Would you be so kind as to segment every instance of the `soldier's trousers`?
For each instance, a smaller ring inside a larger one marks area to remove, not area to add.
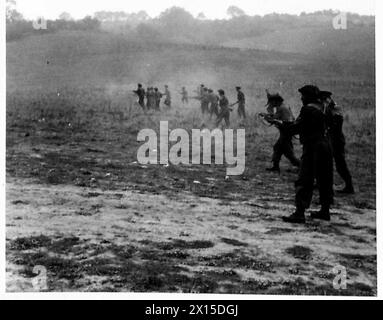
[[[337,139],[336,137],[332,137],[330,140],[333,155],[336,169],[341,178],[343,179],[347,187],[348,186],[352,186],[352,178],[346,162],[345,155],[345,144],[344,139]]]
[[[216,123],[216,126],[220,126],[219,125],[224,118],[226,126],[230,126],[230,111],[228,110],[224,110],[226,111],[220,111],[222,112],[218,115]]]
[[[297,209],[303,210],[309,208],[311,203],[313,193],[314,181],[316,180],[318,186],[320,198],[320,203],[323,208],[329,208],[333,201],[333,161],[330,144],[326,137],[319,140],[304,144],[303,146],[303,150],[300,169],[298,179],[295,184],[296,190],[296,195],[295,200]]]
[[[210,106],[209,113],[210,111],[210,116],[211,118],[214,113],[218,118],[219,114],[218,105],[216,104],[211,104]]]
[[[245,109],[245,104],[243,103],[239,103],[238,108],[238,115],[239,117],[243,117],[245,120],[246,116]]]
[[[146,109],[144,99],[139,99],[138,104],[139,102],[139,104],[142,108],[144,111]]]
[[[202,114],[208,113],[209,109],[208,111],[208,106],[209,104],[205,102],[202,102],[201,105],[201,110]]]
[[[272,161],[274,166],[278,168],[282,155],[283,155],[290,161],[293,166],[299,167],[300,165],[300,160],[296,158],[292,141],[292,136],[286,134],[282,131],[280,131],[280,135],[279,138],[275,144],[273,148],[274,152],[273,153]]]

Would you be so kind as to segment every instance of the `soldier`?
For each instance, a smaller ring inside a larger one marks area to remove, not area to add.
[[[215,95],[214,91],[211,89],[208,90],[209,95],[210,109],[209,107],[210,117],[211,119],[213,114],[215,114],[217,118],[219,113],[218,107],[219,103],[219,97],[216,93]]]
[[[238,115],[241,119],[242,116],[245,120],[246,117],[245,108],[245,96],[243,92],[241,91],[241,87],[236,86],[237,94],[237,101],[235,104],[239,103],[238,104]]]
[[[338,191],[339,193],[348,194],[354,194],[354,189],[351,175],[346,162],[345,155],[345,145],[346,143],[342,128],[344,119],[342,109],[334,101],[331,97],[333,93],[326,91],[321,91],[320,96],[323,104],[324,104],[326,112],[328,127],[328,132],[336,169],[338,173],[345,183],[344,189]]]
[[[201,97],[201,110],[202,114],[208,113],[209,111],[209,102],[210,102],[208,90],[205,86],[203,89],[203,91]]]
[[[142,87],[142,83],[141,85],[139,82],[137,90],[133,90],[133,92],[137,95],[139,100],[138,101],[139,105],[141,106],[144,111],[145,109],[145,104],[144,100],[145,96],[145,91]]]
[[[165,85],[165,91],[164,96],[165,94],[165,99],[164,104],[169,108],[171,108],[171,95],[169,90],[168,85]]]
[[[314,182],[316,179],[319,191],[321,208],[319,212],[312,213],[311,217],[315,219],[330,220],[330,206],[333,202],[333,167],[331,149],[330,144],[326,135],[326,116],[324,110],[323,105],[320,101],[320,90],[315,86],[307,85],[299,89],[303,105],[297,120],[287,127],[287,131],[292,135],[299,134],[303,149],[302,159],[298,179],[295,184],[296,188],[296,195],[295,199],[296,205],[296,211],[291,215],[283,218],[284,222],[297,223],[305,223],[305,210],[309,208],[311,201],[313,192]]]
[[[197,96],[201,98],[203,93],[204,88],[205,88],[204,84],[202,84],[194,91],[197,95]]]
[[[184,105],[185,103],[188,104],[188,93],[185,87],[182,87],[182,89],[180,93],[181,93],[181,100]]]
[[[225,122],[226,126],[230,126],[230,113],[229,102],[225,95],[225,94],[224,90],[220,89],[219,91],[218,89],[219,96],[219,100],[220,112],[217,118],[216,125],[218,127],[223,119],[225,120]]]
[[[147,90],[147,109],[154,109],[155,107],[155,95],[153,87],[149,87]]]
[[[295,157],[293,144],[292,141],[292,136],[286,132],[285,127],[292,123],[294,119],[293,115],[290,109],[283,103],[284,99],[278,94],[272,95],[268,94],[268,101],[267,105],[270,109],[269,108],[269,112],[275,108],[276,111],[268,115],[266,119],[269,123],[275,124],[277,120],[280,124],[278,127],[280,135],[278,139],[273,148],[274,152],[272,158],[273,166],[265,170],[270,171],[280,172],[280,168],[279,164],[282,156],[283,155],[290,161],[293,166],[298,167],[300,166],[300,161]]]
[[[155,107],[156,111],[160,111],[160,102],[162,97],[162,93],[158,91],[158,87],[154,88],[154,93],[155,103]]]

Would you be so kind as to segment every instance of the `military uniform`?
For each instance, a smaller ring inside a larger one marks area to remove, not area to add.
[[[201,96],[201,110],[202,114],[208,113],[209,109],[209,104],[210,100],[208,91],[205,88]]]
[[[209,94],[209,102],[210,106],[209,109],[210,117],[214,116],[213,115],[213,114],[218,117],[219,113],[218,107],[219,105],[219,96],[212,91],[210,91]]]
[[[154,92],[155,102],[155,107],[158,112],[160,109],[160,102],[162,97],[162,93],[159,92],[157,88],[156,87]]]
[[[303,223],[305,220],[304,213],[311,203],[313,193],[314,181],[317,181],[320,197],[321,211],[312,215],[312,217],[326,220],[330,219],[329,207],[333,202],[333,162],[330,144],[327,135],[326,115],[322,104],[316,101],[313,97],[317,97],[319,91],[316,87],[310,86],[305,86],[299,90],[303,95],[312,96],[309,102],[305,102],[296,121],[286,127],[286,131],[291,135],[299,134],[303,149],[299,174],[295,184],[296,190],[295,205],[296,203],[296,212],[292,215],[288,217],[284,217],[284,221],[289,222],[296,222]]]
[[[217,118],[216,124],[217,128],[224,118],[226,126],[230,126],[230,115],[229,102],[225,95],[224,94],[220,94],[219,99],[220,112]]]
[[[165,99],[164,103],[169,109],[171,106],[171,95],[169,90],[168,87],[165,87],[165,91],[164,96],[165,94]]]
[[[182,103],[184,103],[188,104],[188,93],[186,89],[184,88],[183,87],[181,93],[182,97],[181,99]]]
[[[145,101],[144,103],[145,96],[145,91],[142,87],[138,87],[137,90],[132,91],[138,96],[138,102],[140,106],[144,109],[145,109]]]
[[[147,108],[150,109],[154,109],[155,107],[155,93],[153,89],[154,88],[149,88],[147,91]]]
[[[336,169],[338,173],[345,182],[345,188],[339,192],[348,193],[354,193],[352,178],[346,162],[345,155],[345,145],[346,143],[342,128],[343,124],[343,113],[340,107],[336,105],[332,98],[330,103],[326,109],[326,114],[328,127],[328,131],[333,155]]]
[[[283,124],[278,127],[280,134],[278,139],[273,148],[274,151],[272,156],[273,168],[274,169],[279,171],[279,165],[282,155],[283,155],[290,161],[293,166],[298,167],[300,166],[300,161],[296,157],[294,153],[294,149],[292,141],[292,136],[284,128],[293,122],[294,118],[290,109],[288,108],[282,103],[277,109],[275,113],[270,117],[274,120],[282,121],[280,122]]]
[[[243,92],[239,90],[238,91],[237,95],[238,107],[238,116],[241,117],[246,118],[245,107],[245,96]]]

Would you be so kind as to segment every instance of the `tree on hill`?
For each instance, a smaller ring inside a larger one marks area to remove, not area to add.
[[[74,20],[72,16],[67,12],[63,12],[59,15],[59,19],[62,20],[66,21],[70,21]]]
[[[23,19],[23,17],[21,13],[16,10],[16,1],[12,0],[7,0],[6,3],[6,21],[8,22],[19,21]]]
[[[232,19],[235,18],[247,15],[243,12],[245,11],[240,8],[236,6],[229,6],[227,10],[227,15],[229,15]]]
[[[201,12],[197,15],[197,19],[202,20],[206,20],[206,17],[204,13],[202,12]]]

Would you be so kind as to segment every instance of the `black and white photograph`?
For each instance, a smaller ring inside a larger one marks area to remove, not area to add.
[[[4,202],[5,292],[9,294],[74,293],[127,293],[174,294],[175,298],[189,294],[212,294],[218,299],[226,295],[255,296],[377,297],[377,173],[375,0],[359,0],[256,0],[189,1],[181,0],[142,1],[120,0],[6,0],[4,7],[4,143]],[[226,307],[226,315],[237,311]]]

